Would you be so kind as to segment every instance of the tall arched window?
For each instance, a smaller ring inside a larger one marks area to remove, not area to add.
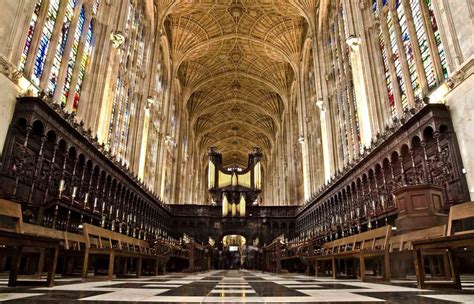
[[[72,48],[69,57],[64,85],[61,98],[61,103],[65,104],[67,102],[67,98],[69,94],[70,84],[72,77],[73,71],[75,66],[78,49],[81,36],[83,31],[85,19],[85,10],[83,5],[79,16],[78,25],[74,34],[74,38]]]
[[[33,35],[35,31],[40,9],[41,8],[42,0],[37,0],[35,4],[34,11],[29,24],[27,35],[22,53],[21,55],[20,62],[18,70],[21,72],[23,71],[25,66],[27,57],[29,53],[31,45],[33,39]]]
[[[73,110],[77,109],[78,103],[80,96],[83,83],[87,65],[90,59],[93,45],[94,29],[94,24],[95,23],[91,22],[86,36],[85,44],[83,54],[80,63],[80,67],[74,95]]]
[[[143,97],[137,93],[137,88],[143,84],[143,80],[141,76],[141,72],[143,68],[143,62],[146,57],[145,52],[145,26],[143,9],[141,1],[129,3],[125,26],[125,41],[121,46],[119,64],[122,68],[119,70],[116,82],[111,114],[109,125],[109,129],[107,142],[113,155],[120,159],[124,159],[127,163],[130,149],[127,149],[129,142],[131,125],[136,112],[139,99]]]
[[[331,74],[334,82],[336,106],[334,108],[336,116],[336,128],[339,135],[339,152],[342,157],[341,161],[347,161],[358,157],[360,149],[360,132],[359,121],[357,111],[357,104],[354,89],[354,84],[352,74],[350,51],[349,47],[346,41],[349,37],[342,1],[336,1],[329,20],[329,38],[328,45],[329,49]]]
[[[31,79],[34,84],[39,85],[40,78],[43,72],[44,65],[49,47],[51,37],[53,33],[54,24],[55,24],[59,8],[60,0],[51,0],[48,8],[47,17],[45,24],[43,28],[41,37],[40,38],[38,51],[35,57],[34,70]]]
[[[59,76],[59,71],[61,63],[65,50],[70,30],[71,21],[73,16],[76,0],[69,0],[67,3],[65,16],[61,27],[61,31],[59,34],[59,40],[53,61],[53,63],[49,77],[48,85],[47,89],[48,93],[53,94],[56,88],[57,81]]]

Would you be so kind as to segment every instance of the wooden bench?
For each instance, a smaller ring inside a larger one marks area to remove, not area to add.
[[[190,252],[189,248],[185,248],[184,244],[182,242],[174,240],[161,240],[157,242],[156,250],[162,252],[162,254],[166,255],[166,269],[170,269],[170,270],[175,272],[184,271],[189,268],[190,264]]]
[[[2,251],[2,257],[8,256],[12,257],[8,286],[12,287],[21,284],[28,284],[33,282],[27,281],[18,281],[18,278],[22,256],[27,248],[37,249],[43,253],[43,260],[45,251],[51,252],[51,261],[49,265],[46,286],[53,286],[57,263],[58,253],[59,255],[60,240],[44,236],[25,234],[31,229],[30,224],[23,223],[21,208],[20,204],[2,199],[0,199],[0,245],[4,246]],[[41,273],[43,266],[42,262],[38,266],[38,272]],[[7,250],[12,247],[14,250]],[[40,262],[42,259],[40,256]]]
[[[80,260],[83,258],[85,249],[85,239],[83,235],[75,233],[64,231],[54,229],[26,223],[23,223],[23,232],[25,234],[54,239],[60,241],[60,248],[59,257],[62,262],[62,276],[73,274],[73,268],[75,264],[79,264]],[[39,264],[38,268],[42,268],[44,257],[44,253],[40,251]]]
[[[449,285],[459,289],[461,289],[461,284],[457,254],[456,250],[460,248],[468,248],[474,246],[474,229],[463,229],[461,226],[461,230],[455,232],[456,223],[460,221],[474,218],[474,201],[462,204],[452,206],[449,213],[448,224],[446,232],[446,236],[430,239],[414,241],[413,243],[413,247],[415,258],[415,268],[417,277],[418,287],[423,289],[427,287],[425,270],[423,260],[423,256],[426,251],[438,250],[441,249],[446,250],[449,264],[451,281]]]
[[[446,230],[446,224],[425,229],[418,230],[391,236],[389,243],[389,248],[391,265],[392,277],[395,276],[404,278],[411,269],[414,273],[413,245],[413,242],[419,240],[430,239],[445,236]],[[430,267],[432,275],[436,273],[435,269],[438,261],[435,257],[442,256],[443,259],[442,264],[444,266],[443,273],[449,273],[446,268],[447,262],[447,254],[443,251],[438,250],[429,253],[430,257]]]
[[[361,233],[332,241],[324,244],[320,254],[314,256],[309,258],[315,263],[316,277],[318,274],[318,262],[331,261],[332,267],[332,277],[337,280],[338,276],[337,262],[340,260],[355,260],[358,264],[358,276],[362,281],[366,281],[366,268],[365,270],[366,259],[371,259],[380,257],[383,259],[382,266],[383,264],[382,277],[385,280],[390,280],[389,245],[388,247],[392,229],[393,228],[389,225],[383,227]]]
[[[355,236],[349,236],[349,237],[338,239],[333,241],[327,242],[323,244],[321,249],[314,255],[308,257],[309,263],[313,261],[315,270],[315,276],[318,277],[319,275],[319,269],[320,267],[323,273],[327,273],[326,265],[329,260],[331,263],[331,273],[334,279],[336,276],[336,261],[333,256],[334,253],[347,251],[345,250],[355,242]]]
[[[286,269],[290,272],[298,271],[300,272],[305,271],[303,272],[308,272],[308,265],[307,260],[310,248],[309,241],[298,241],[296,242],[290,242],[282,247],[280,256],[281,264],[282,269]]]
[[[117,273],[121,271],[127,273],[127,260],[130,259],[136,261],[136,276],[140,277],[142,273],[143,261],[151,261],[154,265],[153,274],[157,276],[159,264],[164,260],[163,256],[155,254],[147,241],[141,240],[99,227],[88,224],[83,224],[83,230],[85,241],[84,261],[82,275],[83,280],[87,280],[91,256],[104,256],[108,257],[108,265],[107,278],[112,279],[114,275],[114,269]],[[114,268],[117,263],[118,268]]]

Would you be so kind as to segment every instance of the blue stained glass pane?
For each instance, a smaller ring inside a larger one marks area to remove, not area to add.
[[[373,0],[372,7],[373,11],[376,12],[377,12],[377,0]]]
[[[34,70],[31,79],[34,84],[39,85],[39,81],[42,74],[46,57],[48,50],[49,44],[58,13],[60,0],[51,0],[48,10],[47,17],[40,40],[38,50],[35,59]]]
[[[55,91],[61,63],[64,53],[69,34],[69,30],[74,11],[74,8],[76,0],[69,0],[66,7],[66,11],[61,30],[59,37],[59,41],[54,58],[50,76],[47,90],[50,94],[54,94],[54,90]]]

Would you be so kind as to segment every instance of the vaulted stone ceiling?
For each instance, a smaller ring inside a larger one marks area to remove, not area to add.
[[[169,32],[172,58],[179,79],[183,87],[184,101],[189,117],[191,129],[194,133],[198,149],[203,153],[211,146],[218,146],[228,164],[232,163],[247,164],[247,153],[255,146],[261,147],[266,155],[270,154],[280,129],[283,113],[287,110],[291,86],[295,79],[302,46],[307,29],[307,19],[303,17],[305,10],[314,10],[319,0],[189,0],[183,1],[159,0],[159,9],[165,13],[162,17]]]

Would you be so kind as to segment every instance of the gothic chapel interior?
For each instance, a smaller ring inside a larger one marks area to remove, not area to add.
[[[140,302],[193,303],[317,303],[321,302],[474,303],[474,2],[470,0],[0,0],[0,302],[15,303],[136,303]]]

